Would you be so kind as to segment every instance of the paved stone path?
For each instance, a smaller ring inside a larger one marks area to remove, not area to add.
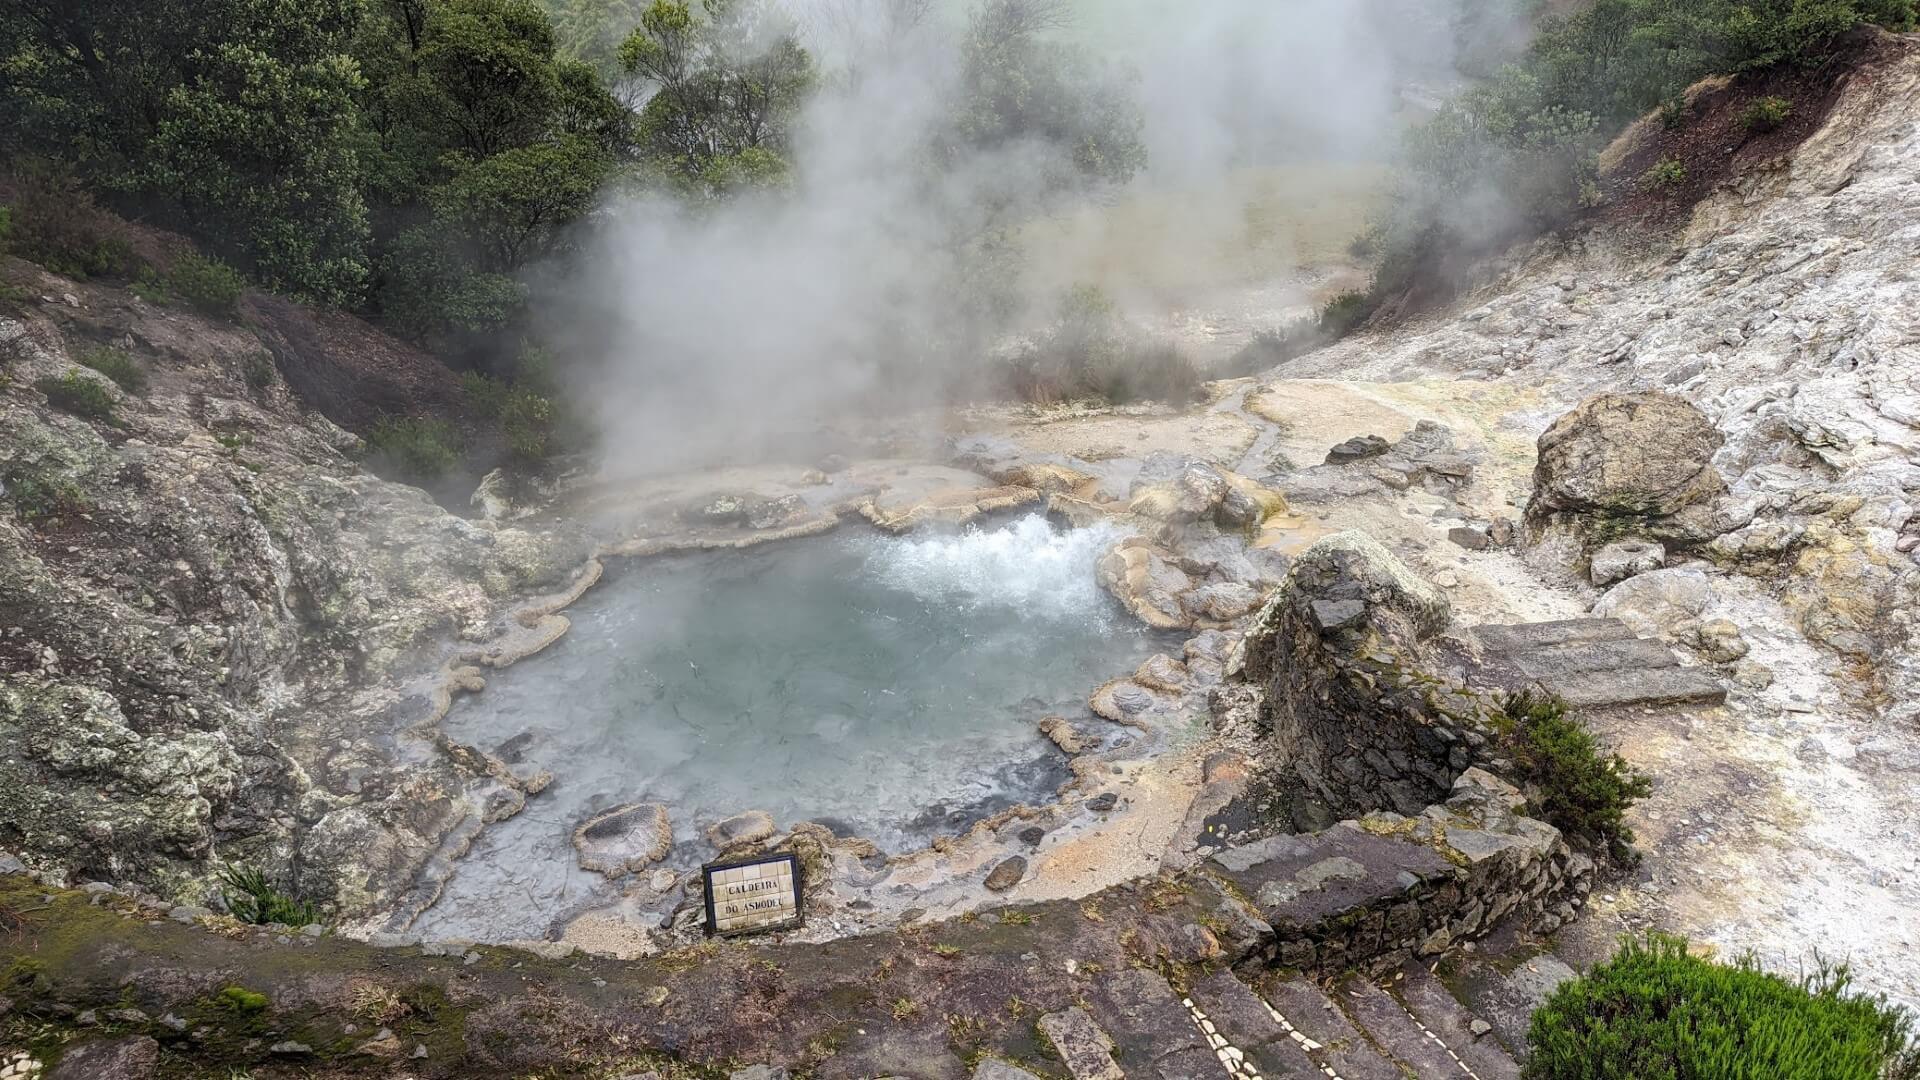
[[[1209,975],[1181,996],[1159,975],[1146,969],[1116,973],[1085,1005],[1042,1017],[1039,1025],[1075,1080],[1201,1080],[1305,1080],[1324,1077],[1348,1080],[1519,1080],[1519,1065],[1488,1024],[1471,1014],[1423,964],[1411,962],[1378,981],[1351,975],[1329,989],[1299,976],[1271,976],[1260,990],[1229,971]],[[994,1061],[977,1069],[974,1080],[1031,1075]]]
[[[1606,708],[1643,705],[1718,705],[1726,700],[1726,688],[1711,669],[1681,666],[1670,647],[1637,636],[1623,623],[1614,619],[1595,618],[1512,625],[1482,625],[1463,632],[1464,636],[1476,642],[1484,653],[1482,678],[1510,688],[1532,686],[1558,695],[1577,708]]]

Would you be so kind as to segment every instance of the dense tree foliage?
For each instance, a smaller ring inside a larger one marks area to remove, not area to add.
[[[1142,116],[1124,81],[1098,68],[1085,52],[1062,43],[1045,33],[1063,26],[1068,10],[1065,0],[984,0],[973,10],[963,48],[963,81],[955,121],[940,150],[947,161],[982,152],[1016,150],[1023,144],[1067,149],[1070,172],[1048,178],[1056,186],[1126,182],[1146,161]]]

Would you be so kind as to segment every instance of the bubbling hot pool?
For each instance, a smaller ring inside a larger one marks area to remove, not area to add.
[[[1038,515],[959,535],[905,540],[848,532],[735,552],[666,557],[619,567],[568,612],[574,628],[558,645],[493,676],[485,693],[457,703],[444,725],[459,742],[511,751],[552,771],[556,781],[518,816],[487,830],[418,927],[431,933],[489,938],[544,935],[554,920],[609,890],[602,876],[578,869],[571,843],[572,828],[597,809],[638,800],[666,804],[678,846],[668,862],[685,867],[712,856],[703,839],[706,825],[744,810],[765,810],[783,825],[808,819],[869,838],[893,853],[916,848],[1009,805],[1045,800],[1068,776],[1065,759],[1039,736],[1035,722],[1050,713],[1084,715],[1088,691],[1168,644],[1140,627],[1096,584],[1095,562],[1119,535],[1109,527],[1061,531]]]

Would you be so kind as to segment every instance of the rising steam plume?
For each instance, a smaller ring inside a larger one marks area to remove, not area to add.
[[[1009,218],[1060,210],[1054,184],[1069,149],[1037,142],[1005,146],[928,168],[927,146],[952,113],[960,87],[959,48],[966,14],[928,0],[790,0],[767,17],[792,19],[826,73],[796,126],[791,186],[691,208],[660,196],[615,195],[602,213],[584,261],[541,303],[552,336],[588,370],[579,397],[598,413],[610,472],[641,473],[780,450],[851,408],[913,405],[981,388],[986,344],[1049,313],[1058,299],[1022,282],[1016,251],[984,259],[982,238],[1007,239]],[[1382,158],[1404,121],[1404,90],[1451,81],[1457,0],[1221,0],[1174,7],[1145,0],[1104,0],[1074,8],[1041,0],[1066,35],[1127,76],[1141,107],[1149,162],[1132,186],[1200,192],[1249,166]],[[964,301],[985,273],[1014,284],[1014,304],[985,313]],[[1206,246],[1239,226],[1234,206],[1222,205],[1217,216],[1197,215],[1186,242]],[[1079,252],[1053,250],[1047,260],[1072,267]],[[1076,197],[1099,200],[1117,193],[1094,191]]]

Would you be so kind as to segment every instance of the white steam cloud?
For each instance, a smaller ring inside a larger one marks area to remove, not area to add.
[[[1039,207],[1065,150],[1040,144],[1016,146],[930,170],[925,147],[956,107],[963,14],[924,0],[788,0],[787,9],[826,72],[794,134],[790,187],[691,208],[665,198],[621,197],[595,225],[585,267],[543,304],[554,340],[591,370],[579,394],[606,435],[609,472],[639,473],[790,450],[850,408],[908,405],[981,383],[987,367],[979,331],[1006,332],[1012,326],[982,324],[962,303],[968,274],[980,272],[964,252],[1008,206]],[[1229,199],[1207,208],[1204,195],[1238,169],[1379,159],[1389,153],[1404,118],[1404,91],[1452,81],[1453,27],[1462,0],[1216,0],[1176,7],[1146,0],[1089,0],[1065,34],[1135,76],[1150,164],[1132,183],[1136,191],[1191,191],[1197,204],[1174,243],[1190,245],[1198,259],[1244,223]],[[1050,313],[1062,277],[1112,277],[1114,252],[1082,228],[1057,237],[1045,260],[1052,271],[1025,281],[1022,317]]]

